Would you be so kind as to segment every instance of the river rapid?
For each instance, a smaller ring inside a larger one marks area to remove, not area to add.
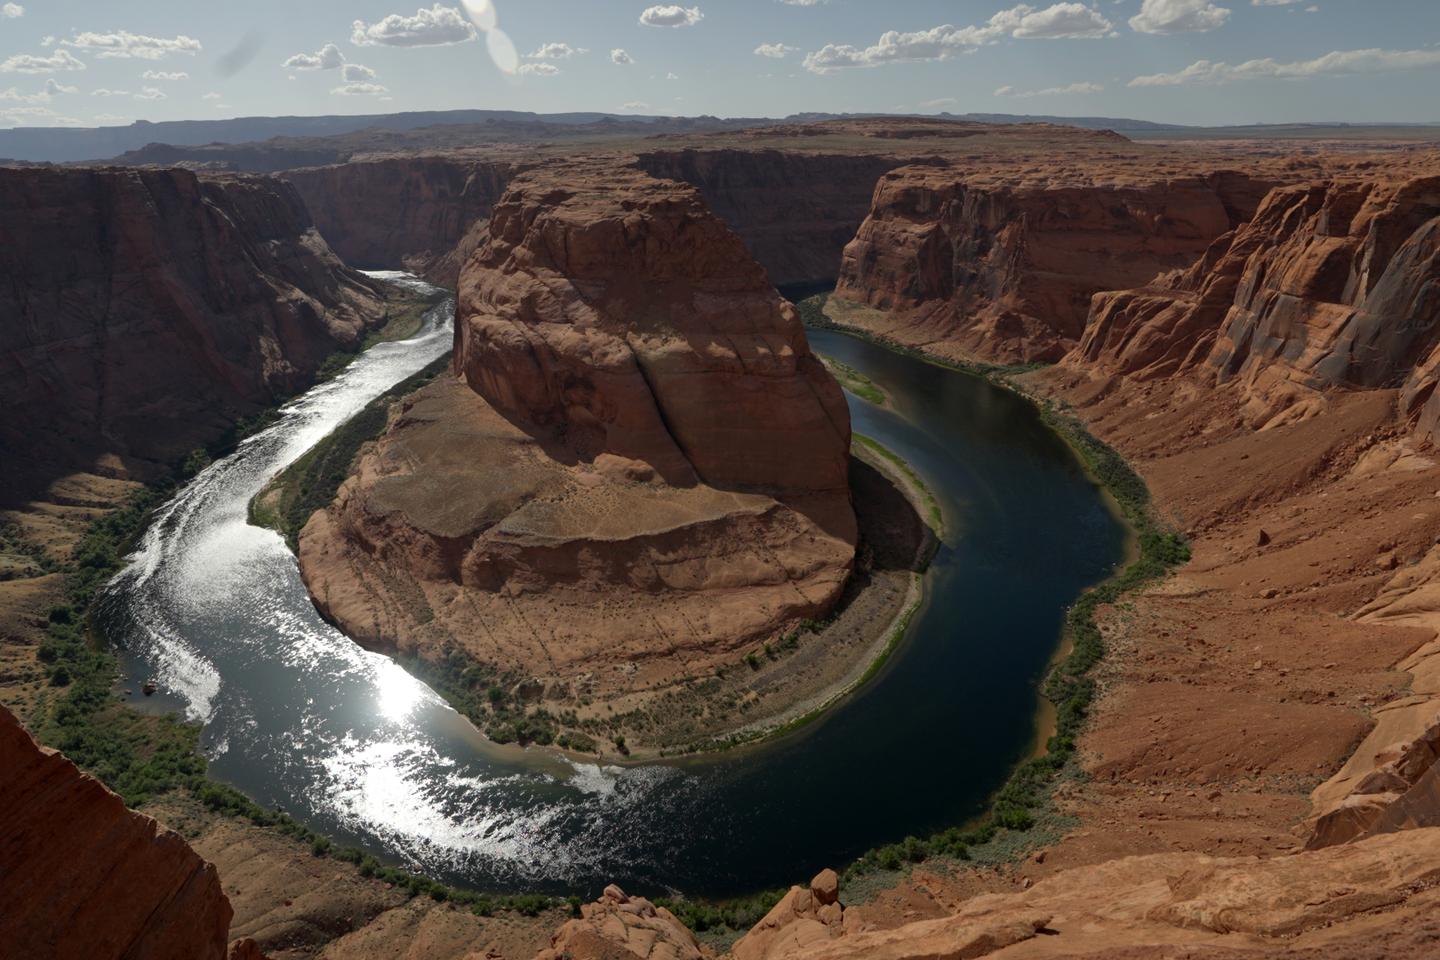
[[[642,891],[724,896],[793,882],[874,846],[962,821],[975,813],[1034,742],[1038,685],[1057,646],[1064,610],[1084,587],[1108,575],[1123,554],[1125,534],[1070,452],[1023,399],[975,378],[830,331],[811,331],[812,346],[866,374],[892,398],[884,410],[850,396],[854,427],[898,453],[925,479],[946,514],[946,536],[926,577],[927,596],[900,648],[877,678],[817,722],[782,740],[732,753],[629,767],[573,762],[546,751],[491,745],[429,688],[384,656],[364,651],[318,617],[301,582],[295,558],[278,535],[247,523],[247,503],[273,476],[381,393],[450,349],[453,302],[434,309],[415,338],[374,346],[338,376],[289,403],[275,423],[199,474],[159,511],[138,548],[103,596],[97,621],[121,654],[136,708],[173,711],[201,724],[211,774],[335,839],[452,884],[490,891],[572,891],[591,896],[609,881]],[[138,693],[146,678],[159,685],[154,698]]]

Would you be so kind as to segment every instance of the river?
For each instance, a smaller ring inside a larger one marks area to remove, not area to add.
[[[975,813],[1035,740],[1036,689],[1055,650],[1065,608],[1085,586],[1106,576],[1123,554],[1124,534],[1068,449],[1021,398],[978,379],[827,330],[810,333],[814,348],[862,371],[891,396],[886,409],[849,397],[855,427],[905,457],[926,481],[944,509],[947,533],[927,576],[927,598],[900,648],[879,676],[821,720],[780,741],[727,754],[625,768],[572,762],[546,752],[492,745],[424,685],[387,658],[362,650],[317,616],[301,583],[295,559],[278,535],[246,523],[247,503],[267,480],[380,393],[450,349],[453,303],[432,311],[416,338],[373,346],[340,375],[285,406],[279,421],[203,471],[166,504],[102,599],[97,620],[120,652],[136,708],[174,711],[201,724],[212,776],[336,839],[452,884],[490,891],[572,891],[591,896],[610,881],[635,890],[723,896],[794,882],[876,845],[956,823]],[[160,690],[148,699],[138,689],[152,677]]]

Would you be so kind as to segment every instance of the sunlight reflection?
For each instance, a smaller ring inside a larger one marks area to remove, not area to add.
[[[374,683],[380,712],[386,719],[396,722],[404,722],[424,696],[425,690],[423,684],[408,673],[397,663],[383,656],[374,655]]]

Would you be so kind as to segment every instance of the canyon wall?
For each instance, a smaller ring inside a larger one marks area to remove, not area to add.
[[[849,418],[842,392],[809,348],[797,314],[693,189],[620,164],[572,164],[543,167],[513,180],[460,280],[454,374],[407,398],[330,509],[314,515],[299,539],[302,571],[319,608],[364,644],[434,657],[448,649],[601,694],[696,672],[742,645],[830,611],[849,578],[857,534],[848,485]]]
[[[638,167],[656,177],[681,181],[695,186],[711,210],[742,238],[752,257],[766,268],[775,286],[822,286],[835,282],[843,248],[854,237],[868,210],[878,177],[907,161],[888,156],[730,149],[688,150],[645,152],[638,157]]]
[[[16,958],[129,957],[151,960],[220,960],[225,957],[232,911],[214,867],[195,854],[182,839],[152,819],[126,809],[121,799],[58,753],[39,747],[9,711],[0,705],[0,883],[4,890],[0,919],[0,953]]]
[[[100,469],[143,474],[174,461],[245,416],[308,384],[323,361],[338,348],[358,345],[367,327],[383,321],[386,307],[375,283],[341,264],[315,230],[294,188],[268,177],[200,176],[182,170],[0,169],[0,401],[8,414],[0,424],[0,485],[12,493],[63,468]]]
[[[321,235],[349,265],[367,269],[408,269],[439,285],[455,289],[462,260],[448,256],[478,221],[485,220],[518,165],[504,160],[468,159],[462,155],[444,156],[422,155],[376,159],[288,171],[283,175],[301,195]]]
[[[1140,172],[1072,173],[1016,179],[992,165],[909,166],[883,175],[876,188],[871,209],[855,238],[845,247],[835,299],[847,321],[881,335],[952,358],[1023,362],[1057,360],[1081,338],[1093,293],[1141,285],[1162,272],[1190,266],[1214,240],[1251,216],[1269,185],[1246,174],[1227,172],[1165,176]]]
[[[1416,418],[1420,435],[1433,440],[1440,421],[1440,399],[1433,396],[1440,369],[1440,177],[1418,177],[1389,182],[1333,180],[1275,189],[1252,220],[1218,242],[1194,268],[1146,288],[1097,296],[1090,325],[1073,361],[1141,379],[1189,370],[1218,385],[1235,383],[1245,398],[1247,420],[1258,428],[1320,411],[1329,388],[1400,389],[1403,414]]]

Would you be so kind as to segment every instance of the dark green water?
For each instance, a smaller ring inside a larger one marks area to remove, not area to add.
[[[789,883],[875,846],[963,821],[977,812],[1034,740],[1038,685],[1057,646],[1064,610],[1085,586],[1106,576],[1123,554],[1124,534],[1066,447],[1023,400],[979,380],[828,331],[811,333],[815,348],[866,373],[893,398],[893,410],[851,399],[855,428],[901,454],[923,476],[943,506],[948,532],[927,576],[928,599],[882,675],[820,721],[781,742],[695,761],[626,768],[596,766],[489,744],[427,688],[385,658],[361,650],[316,616],[281,539],[245,523],[245,504],[267,479],[374,396],[445,350],[449,317],[438,317],[416,340],[374,348],[337,379],[290,405],[282,421],[200,475],[161,513],[131,565],[113,584],[103,611],[108,634],[125,650],[132,681],[153,676],[162,684],[159,699],[205,724],[204,744],[217,777],[339,839],[451,883],[491,890],[572,890],[591,895],[611,881],[642,891],[674,890],[721,896]]]

